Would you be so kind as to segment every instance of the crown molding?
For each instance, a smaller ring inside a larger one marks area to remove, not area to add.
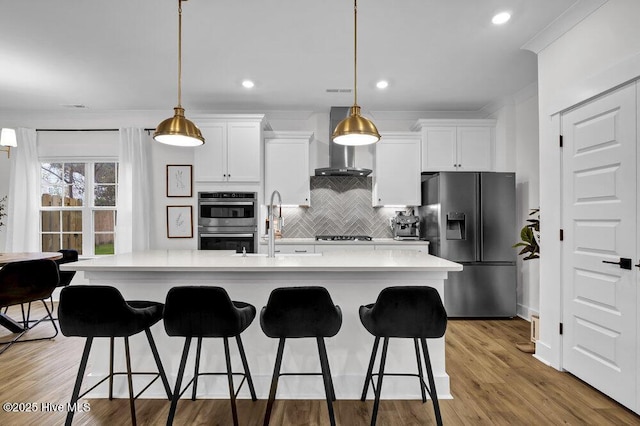
[[[577,0],[573,5],[521,47],[521,49],[532,51],[533,53],[538,54],[547,47],[603,5],[610,0]]]

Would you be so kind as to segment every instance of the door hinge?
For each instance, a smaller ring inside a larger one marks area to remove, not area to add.
[[[559,323],[559,334],[562,335],[563,335],[563,323]]]
[[[560,241],[563,241],[564,237],[564,233],[563,229],[560,229],[560,231],[559,235]]]
[[[563,148],[563,135],[559,135],[559,147],[562,148]]]

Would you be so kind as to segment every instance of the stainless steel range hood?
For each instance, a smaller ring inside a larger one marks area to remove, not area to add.
[[[329,167],[323,168],[319,168],[315,170],[315,176],[367,176],[373,171],[369,169],[355,167],[355,146],[346,146],[337,144],[332,141],[331,136],[337,124],[349,115],[349,107],[331,107],[330,112],[329,147]]]

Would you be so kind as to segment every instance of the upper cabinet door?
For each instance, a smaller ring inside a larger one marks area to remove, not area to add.
[[[226,173],[227,168],[226,153],[227,127],[226,122],[208,122],[199,126],[206,143],[201,146],[194,148],[194,177],[196,181],[206,181],[221,182],[226,181]]]
[[[306,206],[310,206],[310,184],[309,145],[314,135],[304,132],[266,132],[265,137],[265,193],[264,199],[268,202],[273,191],[276,190],[281,194],[282,204]]]
[[[255,122],[229,122],[227,129],[227,180],[231,182],[260,182],[262,172],[261,165],[261,123]]]
[[[422,151],[422,171],[453,171],[457,170],[457,149],[456,145],[457,133],[457,128],[453,126],[449,127],[433,127],[425,128],[422,133],[423,140]]]
[[[372,200],[374,206],[392,205],[409,206],[415,206],[420,205],[420,138],[418,133],[386,133],[382,135],[382,139],[375,145],[375,156]]]
[[[494,158],[493,138],[492,134],[493,128],[489,127],[472,126],[458,127],[457,132],[457,157],[458,171],[489,171],[493,170],[493,163],[492,159]]]

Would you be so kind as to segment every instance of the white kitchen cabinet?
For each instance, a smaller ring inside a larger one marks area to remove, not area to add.
[[[408,250],[421,252],[428,253],[429,251],[429,246],[427,242],[424,244],[405,244],[401,243],[395,244],[374,244],[375,250]]]
[[[374,171],[373,181],[372,202],[373,206],[395,205],[404,206],[413,206],[420,205],[420,135],[415,132],[401,132],[397,133],[383,133],[381,139],[375,146]]]
[[[194,177],[196,181],[205,182],[260,182],[262,173],[262,132],[264,115],[243,115],[241,116],[218,116],[214,118],[208,117],[194,120],[200,129],[205,139],[205,144],[194,149]]]
[[[279,242],[282,240],[276,239],[275,242],[275,254],[311,254],[315,253],[315,244],[284,244]],[[264,241],[266,242],[259,244],[258,249],[258,253],[268,253],[268,242]]]
[[[495,169],[495,125],[496,121],[492,119],[440,120],[422,119],[413,126],[413,130],[420,131],[422,139],[421,166],[421,171],[491,171]]]
[[[265,132],[265,200],[269,201],[273,191],[278,190],[282,199],[282,204],[289,205],[310,206],[310,185],[309,146],[314,134],[307,132]]]
[[[276,240],[275,253],[292,254],[304,254],[315,253],[315,248],[313,244],[302,245],[300,244],[278,244],[278,241]]]
[[[324,253],[338,251],[352,251],[369,250],[373,250],[374,248],[373,244],[353,244],[345,243],[331,244],[319,243],[315,245],[315,253]]]

